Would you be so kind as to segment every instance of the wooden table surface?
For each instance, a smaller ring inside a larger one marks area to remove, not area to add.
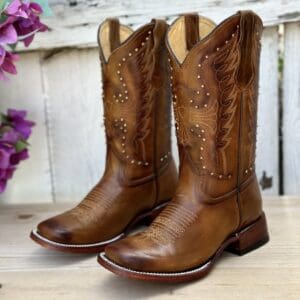
[[[94,255],[77,255],[65,254],[43,249],[28,238],[29,232],[38,222],[71,206],[70,204],[0,206],[0,300],[69,299],[75,300],[80,299],[108,299],[112,300],[127,299],[206,299],[241,299],[245,300],[268,299],[300,299],[300,199],[292,197],[273,198],[265,198],[264,205],[268,221],[271,240],[267,245],[242,257],[235,256],[228,253],[224,254],[208,277],[196,282],[183,284],[161,284],[136,281],[120,278],[100,267],[97,263]]]

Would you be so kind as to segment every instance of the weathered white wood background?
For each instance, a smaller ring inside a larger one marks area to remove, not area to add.
[[[265,0],[257,1],[235,0],[227,1],[191,0],[179,1],[155,0],[147,1],[133,0],[129,1],[111,0],[79,0],[75,1],[51,0],[50,4],[54,12],[54,17],[44,19],[51,29],[48,33],[39,34],[29,49],[19,48],[22,57],[18,63],[18,76],[12,77],[10,83],[0,83],[0,111],[10,107],[28,109],[30,118],[37,122],[31,141],[31,158],[22,164],[9,184],[6,192],[0,196],[0,202],[13,203],[79,201],[96,182],[103,171],[105,154],[105,143],[102,123],[101,78],[96,42],[97,25],[107,17],[114,16],[120,17],[122,22],[135,28],[155,17],[165,18],[170,22],[180,13],[196,11],[218,22],[240,9],[252,9],[262,17],[265,27],[262,42],[259,103],[257,159],[257,176],[266,188],[263,193],[277,195],[282,181],[284,194],[300,194],[300,62],[299,58],[300,40],[300,0]],[[279,80],[278,63],[280,47],[278,29],[279,24],[284,24],[284,56],[282,118],[282,172],[280,172],[279,139],[280,120],[279,115]],[[176,155],[175,138],[173,138]]]

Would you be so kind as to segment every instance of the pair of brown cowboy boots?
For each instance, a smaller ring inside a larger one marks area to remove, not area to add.
[[[117,19],[109,19],[100,25],[98,36],[102,69],[107,146],[106,165],[103,177],[79,205],[69,211],[42,222],[31,234],[32,239],[45,247],[63,251],[81,253],[94,253],[104,251],[98,255],[99,263],[114,273],[129,277],[147,280],[180,282],[200,278],[208,273],[216,260],[224,250],[241,255],[269,241],[265,216],[262,210],[262,201],[255,173],[255,151],[259,58],[262,23],[259,17],[252,12],[244,11],[230,17],[217,26],[210,19],[194,14],[182,15],[170,27],[163,20],[155,20],[135,31],[119,23]],[[173,101],[180,161],[178,177],[171,151],[171,97]],[[135,224],[154,220],[152,224],[144,231],[125,237]]]

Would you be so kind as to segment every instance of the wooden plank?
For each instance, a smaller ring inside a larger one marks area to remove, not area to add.
[[[300,22],[297,23],[286,24],[285,29],[284,56],[284,67],[283,90],[283,149],[284,161],[283,165],[284,175],[284,193],[290,195],[300,195],[300,146],[300,62],[299,58],[300,40]]]
[[[31,145],[30,148],[30,154],[31,158],[21,163],[12,180],[9,181],[7,189],[1,196],[0,202],[17,203],[21,201],[25,203],[36,202],[52,202],[51,185],[51,178],[47,142],[46,118],[43,85],[41,77],[40,60],[40,53],[35,53],[25,53],[20,56],[20,60],[17,64],[18,72],[18,76],[12,76],[9,83],[0,82],[0,111],[4,111],[8,108],[26,109],[29,113],[28,118],[36,122],[36,126],[34,127],[32,136],[29,141]]]
[[[96,44],[96,35],[98,24],[103,21],[106,17],[116,16],[121,18],[122,22],[133,25],[133,27],[139,26],[155,17],[166,18],[170,21],[176,16],[185,12],[196,11],[218,22],[222,21],[223,19],[241,9],[250,9],[255,11],[262,17],[265,26],[270,26],[286,22],[299,21],[300,17],[299,0],[293,0],[285,1],[279,0],[249,1],[243,0],[221,1],[201,0],[203,1],[194,0],[176,1],[162,0],[143,1],[137,0],[128,1],[113,0],[109,2],[105,0],[95,1],[79,0],[75,1],[53,0],[50,3],[54,12],[55,17],[45,18],[44,21],[51,29],[49,32],[37,35],[30,49],[49,49],[59,47],[94,47]],[[19,50],[27,50],[22,47]]]
[[[226,252],[218,262],[210,275],[202,280],[187,284],[171,285],[135,281],[119,278],[97,265],[95,255],[75,255],[65,254],[43,249],[27,238],[30,229],[34,227],[37,222],[51,215],[70,207],[70,205],[60,204],[0,206],[0,298],[4,300],[9,299],[17,300],[22,299],[62,299],[178,299],[241,299],[245,300],[260,299],[300,299],[300,238],[299,234],[300,228],[300,199],[295,197],[265,197],[264,206],[268,221],[271,239],[268,244],[242,257],[238,257]]]
[[[42,61],[42,69],[47,95],[47,104],[49,115],[49,134],[53,175],[54,197],[55,201],[79,201],[96,182],[99,178],[104,166],[106,149],[104,135],[104,131],[101,127],[102,117],[102,107],[100,95],[101,88],[100,81],[100,69],[98,56],[98,52],[95,48],[88,50],[73,50],[63,51],[50,56],[45,55],[45,57]]]
[[[278,89],[278,30],[277,26],[265,28],[262,38],[262,45],[260,67],[259,95],[258,110],[257,150],[257,156],[256,171],[263,193],[273,195],[277,195],[279,191],[279,123],[279,112]]]

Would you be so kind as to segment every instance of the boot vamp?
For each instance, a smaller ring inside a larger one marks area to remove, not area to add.
[[[154,196],[153,193],[153,187],[154,183],[152,181],[135,187],[127,187],[121,186],[117,181],[109,182],[106,180],[101,180],[78,206],[64,213],[41,222],[38,226],[38,233],[46,238],[56,242],[72,244],[83,244],[96,243],[108,240],[115,237],[123,232],[130,222],[134,220],[137,215],[152,208]]]
[[[229,236],[235,231],[238,225],[237,205],[236,199],[233,197],[216,204],[209,204],[199,203],[195,200],[187,199],[174,199],[156,219],[147,230],[108,246],[105,250],[106,256],[113,261],[118,264],[133,270],[153,272],[179,272],[199,267],[210,259],[226,239]]]

